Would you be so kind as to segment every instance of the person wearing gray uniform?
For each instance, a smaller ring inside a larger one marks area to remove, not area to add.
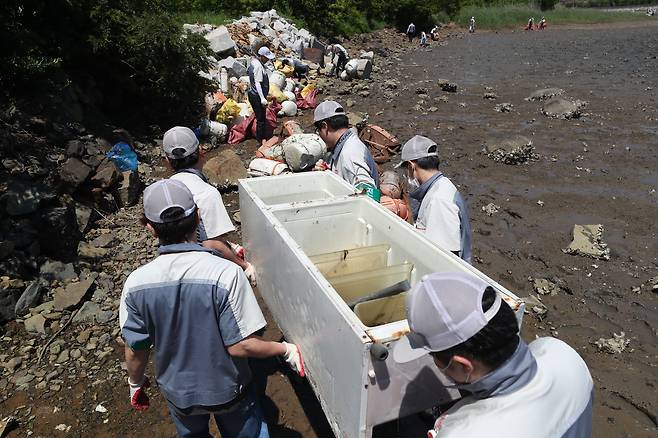
[[[268,104],[267,98],[269,91],[269,79],[264,64],[276,57],[267,47],[263,46],[258,51],[258,57],[252,58],[248,71],[250,83],[250,87],[247,94],[250,105],[251,104],[256,120],[256,138],[261,144],[265,142],[266,138],[266,128],[267,124],[265,111]]]

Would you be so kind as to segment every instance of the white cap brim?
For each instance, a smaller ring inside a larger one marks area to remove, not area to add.
[[[407,363],[416,360],[430,352],[424,345],[424,337],[412,332],[400,338],[395,344],[393,351],[393,359],[398,363]]]

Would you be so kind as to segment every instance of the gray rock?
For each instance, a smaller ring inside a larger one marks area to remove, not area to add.
[[[95,323],[103,324],[113,320],[113,312],[109,310],[102,310],[98,304],[91,301],[86,301],[83,305],[72,321],[77,324],[82,323]]]
[[[27,318],[24,322],[25,328],[27,332],[32,333],[45,334],[45,327],[46,319],[42,315],[38,314]]]
[[[90,220],[92,212],[92,209],[88,207],[81,204],[76,204],[75,208],[75,212],[78,226],[80,234],[85,232]]]
[[[66,151],[66,155],[69,157],[80,157],[84,154],[85,148],[85,144],[80,140],[72,140],[67,142]]]
[[[557,88],[547,88],[545,89],[541,89],[534,92],[524,100],[533,101],[541,101],[549,99],[555,96],[563,95],[564,90]]]
[[[513,105],[510,103],[500,103],[502,104],[497,104],[494,109],[498,112],[511,112],[513,108]]]
[[[28,312],[30,308],[37,306],[40,302],[44,288],[43,280],[36,280],[29,284],[20,297],[17,302],[15,306],[15,312],[17,316],[23,316]]]
[[[55,280],[64,281],[72,279],[77,276],[74,267],[72,263],[65,264],[61,262],[57,261],[47,260],[40,268],[40,276],[48,280]]]
[[[69,350],[64,349],[60,354],[59,354],[56,360],[56,363],[62,364],[68,361],[69,359]]]
[[[236,50],[236,44],[231,38],[227,28],[224,26],[220,26],[204,36],[209,42],[210,47],[212,51],[221,57],[235,54]]]
[[[121,207],[127,207],[135,205],[138,201],[141,190],[141,184],[138,172],[136,171],[126,171],[122,172],[122,178],[119,186],[117,190],[118,197],[118,201]]]
[[[92,169],[77,158],[70,158],[60,167],[59,174],[61,180],[74,188],[76,188],[88,178],[92,171]]]
[[[630,340],[625,337],[625,332],[621,331],[619,334],[613,333],[613,338],[602,338],[592,343],[599,348],[600,351],[605,352],[611,354],[619,354],[623,352],[628,346],[630,344]]]
[[[77,254],[77,246],[81,237],[76,212],[76,208],[71,203],[64,207],[59,207],[43,210],[40,214],[39,229],[39,242],[42,253],[47,256],[65,261],[73,259]]]
[[[88,259],[95,260],[101,259],[105,257],[109,254],[109,250],[102,248],[96,247],[86,242],[79,242],[78,249],[78,256],[82,258]]]
[[[119,170],[114,163],[110,160],[105,160],[101,163],[97,169],[95,174],[91,177],[91,181],[95,187],[99,187],[106,190],[112,187],[116,184],[119,179]]]
[[[203,167],[203,172],[208,178],[211,183],[220,187],[236,187],[238,183],[238,179],[247,178],[248,176],[246,169],[240,158],[233,150],[225,149],[220,152],[217,157],[212,158],[205,163]]]
[[[19,387],[25,385],[26,385],[31,382],[35,379],[35,375],[28,373],[25,374],[17,377],[13,379],[15,385]]]
[[[212,25],[208,24],[183,24],[183,28],[188,32],[202,35],[207,33],[211,31],[212,29]]]
[[[367,51],[369,52],[365,52],[361,53],[360,58],[361,59],[367,59],[371,61],[375,60],[374,59],[374,52],[372,51]]]
[[[250,48],[255,54],[259,48],[264,45],[264,41],[260,38],[252,34],[248,34],[249,44]]]
[[[517,135],[501,141],[491,143],[486,145],[486,149],[489,158],[495,161],[511,165],[516,165],[526,163],[535,160],[539,158],[535,151],[531,140],[523,136]]]
[[[277,38],[277,32],[268,26],[264,26],[260,28],[260,33],[264,36],[270,41],[276,38]]]
[[[573,239],[569,246],[562,250],[564,253],[605,260],[610,260],[610,248],[602,240],[602,236],[604,229],[602,224],[593,224],[591,225],[574,225],[573,232]]]
[[[22,358],[20,357],[15,357],[4,363],[4,365],[5,369],[10,373],[14,373],[22,364]]]
[[[580,117],[580,108],[578,104],[569,100],[559,97],[554,97],[547,101],[543,106],[541,110],[544,115],[552,118],[571,119]]]
[[[91,245],[98,248],[108,248],[113,246],[116,244],[117,240],[116,236],[110,232],[102,234],[90,242]],[[105,230],[108,231],[110,230]]]
[[[77,307],[82,301],[94,284],[96,276],[94,274],[88,278],[79,282],[70,284],[64,289],[56,291],[54,300],[56,309],[61,310]]]

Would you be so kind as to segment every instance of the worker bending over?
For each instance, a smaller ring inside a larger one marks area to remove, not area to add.
[[[379,185],[379,175],[377,166],[368,148],[359,138],[355,130],[350,129],[348,118],[342,106],[334,101],[324,101],[315,108],[314,115],[314,123],[317,133],[326,144],[329,155],[327,163],[322,159],[317,162],[314,170],[331,170],[357,189],[363,189],[367,194],[372,195]]]
[[[168,130],[163,137],[163,147],[167,164],[176,173],[170,178],[184,183],[192,194],[196,205],[198,206],[200,219],[197,232],[197,239],[203,246],[214,251],[220,256],[240,266],[251,282],[255,283],[256,278],[253,266],[241,258],[235,255],[227,238],[227,234],[235,230],[224,205],[219,191],[209,183],[202,171],[205,160],[205,154],[199,147],[199,142],[193,131],[186,127],[177,126]]]
[[[393,353],[394,360],[399,363],[409,362],[427,354],[431,355],[436,366],[451,384],[445,386],[457,389],[465,396],[437,419],[427,436],[441,438],[485,437],[498,438],[587,438],[591,436],[592,423],[593,381],[586,365],[578,353],[563,341],[550,337],[536,339],[528,345],[518,336],[519,326],[514,312],[493,288],[474,274],[463,272],[427,274],[406,297],[407,319],[411,333],[396,344]]]
[[[265,341],[253,334],[267,325],[246,276],[237,265],[214,255],[207,249],[198,244],[195,233],[200,218],[191,191],[180,181],[168,179],[158,181],[145,189],[143,200],[145,226],[160,242],[158,257],[131,273],[125,282],[120,301],[119,322],[125,344],[125,354],[131,405],[139,411],[149,408],[149,398],[146,392],[150,382],[145,374],[151,346],[155,352],[156,382],[165,399],[179,435],[183,437],[208,436],[208,416],[213,415],[223,438],[267,438],[268,431],[254,388],[247,358],[262,358],[282,356],[299,375],[305,375],[300,353],[294,344]]]
[[[410,43],[412,42],[416,32],[416,28],[414,24],[412,23],[411,22],[408,26],[406,33]]]
[[[349,55],[346,49],[342,45],[338,44],[328,45],[327,50],[330,55],[333,69],[329,75],[333,75],[335,72],[336,77],[340,77],[340,75],[345,68]]]
[[[452,182],[439,170],[440,161],[436,143],[427,137],[416,135],[404,144],[401,153],[401,163],[396,167],[406,167],[409,182],[408,186],[412,213],[416,228],[420,231],[431,241],[443,248],[451,251],[466,261],[471,263],[471,231],[467,206],[459,192]]]

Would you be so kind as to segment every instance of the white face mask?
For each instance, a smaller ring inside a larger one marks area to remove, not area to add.
[[[415,190],[420,187],[420,183],[417,179],[413,177],[413,168],[410,168],[410,171],[408,169],[407,174],[407,181],[409,192],[411,192]],[[409,176],[409,173],[411,173],[412,176]],[[411,164],[408,165],[411,166]]]

